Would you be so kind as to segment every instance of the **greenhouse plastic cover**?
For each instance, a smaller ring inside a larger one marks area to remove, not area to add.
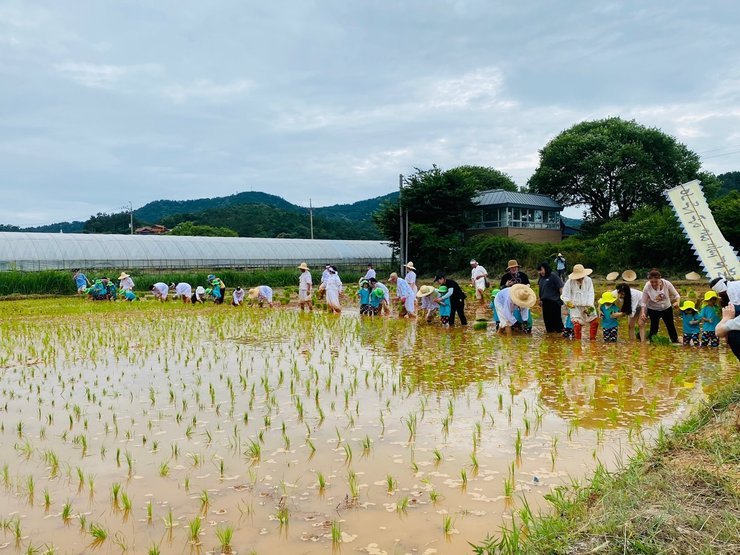
[[[371,262],[375,264],[391,261],[392,248],[382,241],[212,237],[98,234],[71,234],[0,232],[0,270],[21,270],[28,271],[83,268],[88,269],[122,268],[127,269],[245,268],[288,267],[305,261],[310,266],[322,267],[326,264],[355,265]]]

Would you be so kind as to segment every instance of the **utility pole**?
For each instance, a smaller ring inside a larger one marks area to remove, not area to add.
[[[313,241],[314,238],[313,223],[313,218],[312,201],[310,197],[309,201],[309,205],[310,223],[310,237]]]
[[[405,231],[406,227],[404,223],[402,199],[403,183],[403,174],[399,174],[399,222],[400,226],[399,245],[399,265],[400,263],[399,275],[403,276],[405,253]]]
[[[134,234],[133,219],[133,211],[132,202],[130,201],[129,200],[128,204],[123,206],[124,209],[128,211],[130,218],[129,226],[130,230],[130,234],[132,235]]]

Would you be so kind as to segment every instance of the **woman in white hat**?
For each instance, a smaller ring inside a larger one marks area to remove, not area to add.
[[[416,295],[416,296],[420,301],[421,310],[424,310],[424,318],[427,322],[431,322],[435,311],[439,309],[439,305],[434,300],[439,297],[439,294],[433,286],[429,285],[422,285]]]
[[[301,272],[299,279],[299,288],[298,293],[299,307],[303,313],[305,307],[310,311],[312,310],[312,278],[309,267],[307,266],[306,262],[302,262],[298,267]]]
[[[589,339],[593,341],[596,337],[598,329],[598,314],[595,308],[595,293],[592,280],[588,276],[592,273],[592,269],[586,268],[581,264],[575,264],[572,271],[563,287],[561,298],[570,311],[570,317],[573,323],[575,340],[580,340],[582,336],[582,326],[589,325]]]
[[[330,312],[338,314],[341,313],[340,295],[343,289],[343,285],[341,280],[338,275],[337,270],[333,265],[328,268],[328,275],[323,284],[326,294],[327,306]]]
[[[257,301],[261,307],[263,303],[267,303],[271,309],[273,305],[273,291],[271,287],[264,285],[262,285],[257,287],[250,289],[248,295],[250,299]]]
[[[125,272],[121,272],[118,278],[119,282],[119,287],[124,293],[128,290],[129,291],[133,290],[134,286],[135,286],[134,282],[130,276],[130,275]]]
[[[496,312],[499,318],[499,333],[504,333],[511,336],[511,330],[519,321],[514,314],[514,312],[518,306],[522,321],[527,322],[529,318],[529,309],[533,307],[537,301],[537,296],[534,292],[528,285],[520,284],[516,284],[499,291],[494,299],[494,304]]]
[[[406,263],[405,268],[408,270],[404,278],[413,292],[414,296],[415,296],[418,290],[416,282],[417,280],[416,270],[413,264],[414,263],[410,261]]]
[[[636,280],[636,275],[634,271],[630,270],[625,270],[622,274],[622,278],[626,283],[622,283],[611,293],[621,300],[621,304],[620,311],[628,317],[628,336],[629,340],[635,340],[635,326],[639,327],[639,339],[644,342],[646,339],[646,330],[645,321],[641,319],[642,308],[641,304],[643,291],[630,287],[630,283]]]

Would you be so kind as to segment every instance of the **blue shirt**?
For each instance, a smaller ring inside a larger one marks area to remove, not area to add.
[[[369,303],[373,308],[377,308],[380,306],[381,302],[383,299],[383,297],[378,297],[374,295],[370,295]]]
[[[367,288],[362,288],[358,290],[358,295],[360,298],[360,303],[361,305],[365,305],[370,304],[370,290]]]
[[[528,310],[528,318],[526,322],[522,319],[521,313],[521,309],[518,307],[514,309],[513,314],[519,324],[523,324],[526,323],[528,327],[531,327],[533,322],[532,316],[532,312]]]
[[[573,325],[570,314],[570,310],[569,312],[568,310],[564,326],[564,328],[568,329],[572,329],[573,327]]]
[[[611,316],[613,314],[619,312],[619,308],[612,304],[608,305],[603,303],[600,307],[600,311],[602,316],[602,329],[611,329],[618,328],[619,323],[617,319]]]
[[[442,318],[442,316],[448,316],[448,318],[451,314],[451,305],[449,299],[445,299],[440,301],[439,306],[439,314]]]
[[[493,321],[497,323],[500,321],[495,307],[495,303],[493,299],[492,299],[490,304],[489,306],[492,310]]]
[[[687,311],[681,313],[682,320],[683,324],[683,333],[688,334],[698,334],[700,331],[700,316],[696,312],[690,313]]]
[[[704,321],[702,325],[703,331],[708,332],[715,332],[716,326],[721,320],[718,308],[707,305],[705,305],[700,312],[699,317],[707,319],[709,321]]]
[[[75,282],[78,289],[80,289],[87,286],[88,281],[86,277],[83,273],[79,273],[75,278]]]

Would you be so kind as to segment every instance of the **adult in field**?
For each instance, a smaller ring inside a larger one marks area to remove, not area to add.
[[[125,272],[121,272],[118,278],[119,283],[119,287],[122,292],[129,291],[134,289],[135,284],[130,275]]]
[[[482,266],[474,259],[470,260],[471,272],[471,282],[475,291],[475,295],[479,305],[484,305],[485,291],[487,287],[487,279],[488,275],[486,269]],[[450,323],[451,327],[454,323],[454,310],[453,308]]]
[[[562,333],[563,329],[563,324],[561,314],[561,308],[562,304],[561,297],[563,287],[563,283],[559,276],[553,272],[550,266],[547,262],[542,262],[538,267],[539,279],[538,283],[539,287],[539,303],[542,308],[543,317],[545,328],[547,333]]]
[[[611,294],[621,300],[620,312],[628,317],[628,337],[630,341],[635,340],[635,326],[639,326],[639,339],[644,342],[646,339],[646,334],[645,321],[641,318],[642,308],[641,304],[642,300],[642,293],[640,290],[633,288],[627,283],[622,283]]]
[[[589,325],[589,340],[595,340],[598,329],[598,314],[594,306],[595,298],[595,293],[592,280],[588,276],[592,273],[592,269],[586,268],[581,264],[576,264],[563,287],[561,298],[570,311],[570,317],[573,323],[575,340],[580,340],[582,336],[582,326]]]
[[[520,266],[516,260],[513,259],[508,261],[507,266],[506,273],[503,274],[500,280],[500,290],[517,284],[529,285],[530,281],[528,277],[525,273],[520,271]]]
[[[383,292],[383,297],[380,302],[379,311],[382,314],[390,314],[390,292],[387,286],[375,278],[371,278],[369,281],[373,290],[377,289]]]
[[[555,269],[557,273],[561,280],[565,279],[567,264],[566,258],[564,257],[562,253],[558,253],[554,261],[555,265]]]
[[[257,302],[261,307],[265,302],[272,309],[273,303],[273,291],[271,287],[264,285],[259,286],[249,290],[249,298]]]
[[[325,287],[327,306],[330,312],[338,314],[341,313],[340,295],[343,290],[343,285],[341,280],[335,267],[330,266],[328,270],[329,274],[323,285]]]
[[[323,299],[326,294],[326,282],[330,275],[330,271],[331,265],[327,264],[323,269],[318,290],[318,298]]]
[[[661,318],[663,320],[672,343],[678,343],[678,336],[675,326],[673,309],[678,308],[680,301],[680,295],[674,286],[667,280],[663,279],[659,270],[653,268],[648,275],[648,281],[643,290],[641,302],[641,319],[645,322],[649,317],[650,321],[650,329],[647,339],[649,339],[658,332]]]
[[[499,319],[499,333],[510,335],[512,329],[516,324],[529,321],[529,309],[535,305],[537,301],[537,297],[533,290],[527,285],[521,284],[514,284],[513,286],[500,290],[494,299],[495,309]],[[516,308],[519,308],[520,318],[515,315]]]
[[[467,319],[465,315],[465,300],[466,296],[459,284],[455,280],[449,279],[444,274],[438,274],[435,278],[435,282],[439,284],[447,286],[447,292],[436,299],[435,302],[450,298],[450,305],[451,311],[449,324],[451,328],[454,326],[456,313],[458,315],[462,326],[467,326]]]
[[[311,312],[312,308],[312,276],[306,262],[302,262],[298,267],[300,271],[298,295],[299,305],[302,312],[306,309]]]
[[[205,300],[206,296],[206,289],[202,286],[198,285],[195,290],[191,297],[191,303],[194,304],[198,303],[203,304]]]
[[[155,299],[161,302],[166,301],[168,296],[169,288],[167,284],[162,282],[158,282],[150,286],[150,290],[154,296]]]
[[[73,277],[77,291],[80,296],[87,294],[87,289],[91,284],[90,280],[86,276],[80,269],[74,269],[73,272]]]
[[[420,308],[423,312],[424,318],[427,322],[431,322],[435,311],[439,310],[439,306],[434,300],[439,297],[439,294],[433,286],[429,285],[422,285],[416,295],[416,296],[420,301]]]
[[[740,316],[735,316],[735,309],[733,305],[728,305],[722,309],[722,319],[716,326],[715,332],[718,337],[727,337],[728,344],[736,357],[740,360]]]
[[[372,263],[368,262],[367,266],[367,270],[365,276],[362,278],[369,282],[371,279],[375,279],[376,277],[376,272],[374,268]]]
[[[180,298],[185,305],[191,302],[192,292],[192,287],[189,283],[181,282],[177,284],[171,283],[169,288],[174,291],[174,298]]]
[[[416,282],[417,280],[416,270],[413,264],[410,260],[405,266],[407,272],[404,278],[413,292],[414,296],[415,296],[418,290]]]
[[[394,272],[389,275],[389,282],[396,285],[396,298],[401,302],[401,308],[399,312],[399,317],[405,317],[407,316],[412,319],[415,318],[415,293],[405,279],[399,277],[397,273]]]
[[[242,306],[244,301],[245,293],[242,287],[236,287],[232,293],[232,301],[231,306]]]
[[[730,303],[735,307],[736,315],[740,315],[740,281],[730,281],[724,278],[720,277],[714,279],[710,282],[710,286],[718,295],[723,302],[722,304]]]

